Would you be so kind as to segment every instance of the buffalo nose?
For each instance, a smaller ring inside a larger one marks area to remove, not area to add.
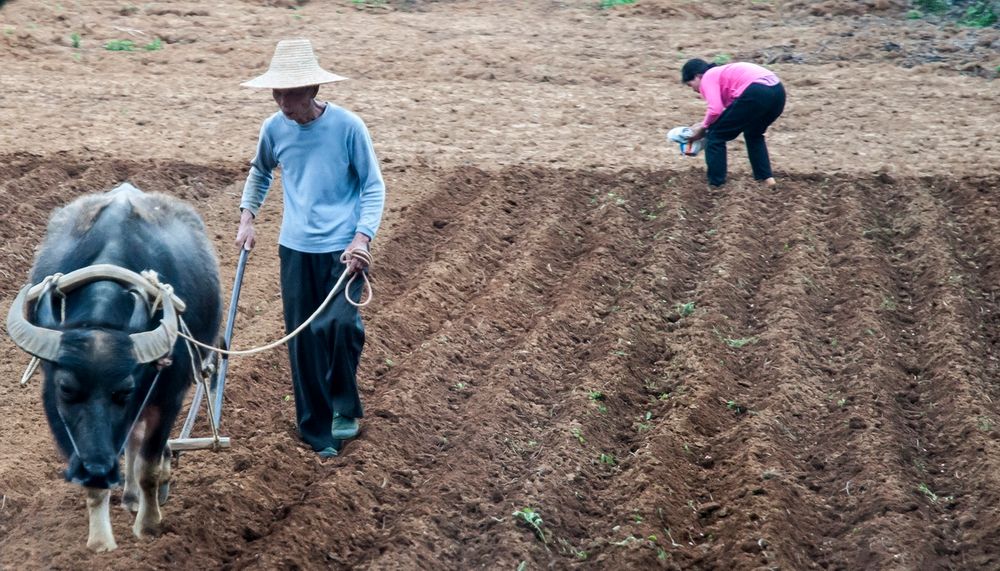
[[[113,462],[93,461],[89,462],[84,462],[83,466],[85,471],[90,474],[96,476],[103,476],[108,474],[113,467]]]
[[[67,479],[73,482],[87,487],[102,488],[107,488],[117,485],[120,481],[117,462],[90,461],[77,464],[75,469],[71,466],[67,473]]]

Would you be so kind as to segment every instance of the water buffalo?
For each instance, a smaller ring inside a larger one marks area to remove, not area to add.
[[[31,272],[31,284],[20,291],[8,313],[7,332],[18,346],[41,360],[44,375],[43,394],[44,407],[55,441],[68,460],[66,479],[86,487],[90,525],[87,547],[99,552],[116,549],[109,514],[110,488],[120,484],[119,458],[125,454],[125,485],[121,503],[137,513],[133,531],[137,537],[157,533],[161,519],[160,508],[169,486],[170,454],[167,440],[188,388],[192,384],[201,354],[193,365],[188,347],[178,335],[180,311],[192,336],[205,344],[217,344],[221,305],[217,258],[199,217],[192,207],[167,195],[144,192],[126,183],[107,193],[85,195],[53,213]]]

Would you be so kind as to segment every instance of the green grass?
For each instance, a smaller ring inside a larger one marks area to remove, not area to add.
[[[991,2],[985,0],[981,0],[967,8],[966,12],[960,20],[959,23],[966,26],[984,28],[994,25],[998,20],[998,16],[993,7]]]
[[[599,7],[600,9],[604,10],[613,8],[617,6],[634,4],[636,0],[600,0]]]
[[[939,14],[945,12],[950,8],[950,4],[948,0],[914,0],[912,4],[925,13],[932,13]]]

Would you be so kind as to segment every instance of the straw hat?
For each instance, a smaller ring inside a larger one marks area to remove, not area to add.
[[[262,75],[241,84],[246,87],[270,89],[289,89],[341,81],[347,78],[328,72],[320,67],[312,47],[311,43],[308,39],[280,40],[275,49],[268,71]]]

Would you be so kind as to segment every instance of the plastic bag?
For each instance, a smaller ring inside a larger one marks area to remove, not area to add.
[[[704,147],[704,140],[702,139],[692,142],[689,140],[693,133],[692,128],[684,126],[685,127],[675,127],[668,132],[666,136],[668,140],[678,144],[680,149],[681,154],[688,156],[696,156]]]

